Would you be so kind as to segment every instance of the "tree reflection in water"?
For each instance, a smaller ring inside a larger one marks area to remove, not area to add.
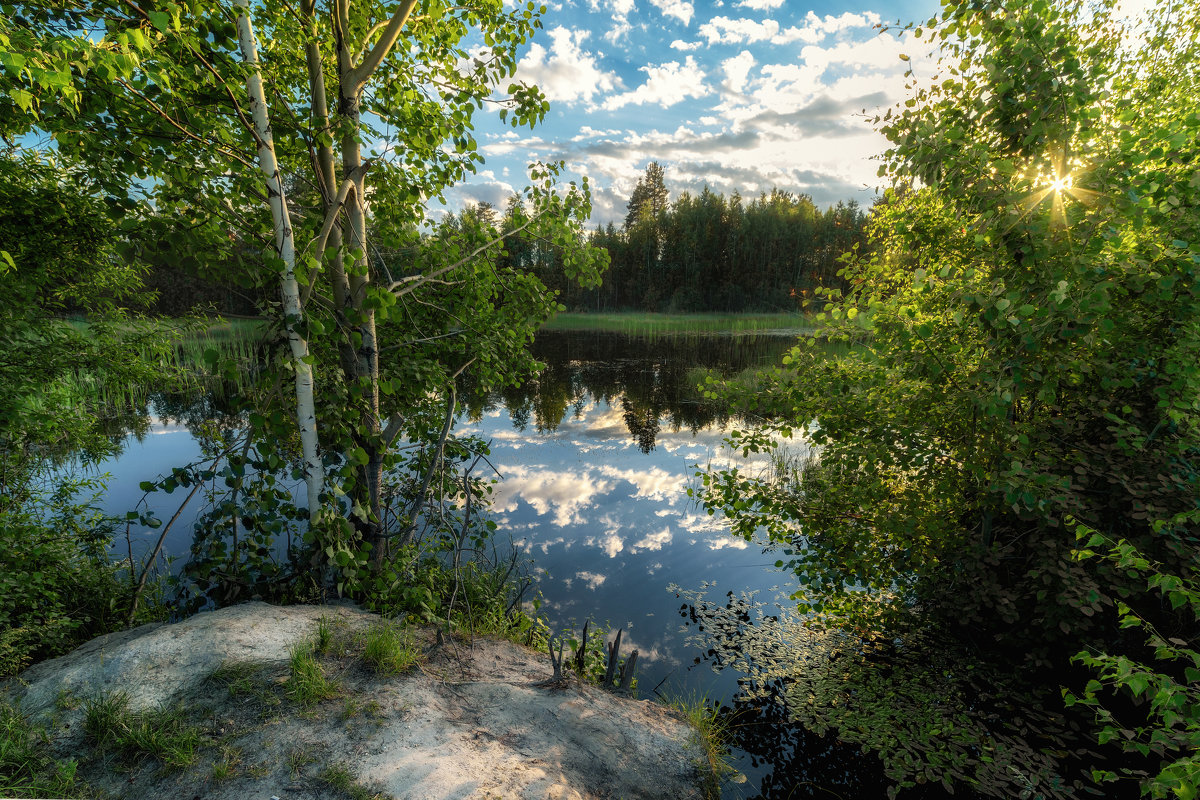
[[[541,332],[533,347],[534,355],[546,365],[542,373],[521,386],[483,395],[472,393],[467,415],[476,421],[487,412],[505,405],[518,431],[532,423],[540,434],[555,431],[569,415],[579,418],[589,400],[620,409],[631,439],[644,454],[653,450],[660,432],[698,431],[727,425],[731,418],[723,405],[704,400],[696,388],[708,370],[726,376],[776,363],[794,342],[794,337],[763,334],[707,335],[683,334],[646,338],[607,333]]]

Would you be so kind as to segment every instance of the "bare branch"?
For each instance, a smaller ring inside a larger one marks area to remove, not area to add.
[[[478,247],[466,256],[451,264],[438,269],[427,275],[416,275],[403,278],[390,284],[388,290],[394,293],[397,297],[401,297],[414,291],[424,284],[435,280],[445,274],[469,262],[493,246],[524,230],[534,223],[542,214],[535,215],[522,225]]]
[[[411,541],[420,513],[425,503],[425,496],[434,473],[438,468],[441,462],[445,444],[451,427],[456,409],[456,388],[453,378],[449,384],[450,392],[444,424],[432,458],[416,496],[415,504],[410,514],[409,524],[401,534],[402,543],[406,544]]]

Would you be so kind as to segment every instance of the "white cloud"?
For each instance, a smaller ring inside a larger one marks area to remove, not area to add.
[[[722,43],[727,44],[768,42],[778,45],[799,41],[815,44],[828,36],[840,34],[855,29],[870,29],[880,22],[880,16],[873,12],[858,14],[847,12],[837,16],[829,15],[820,18],[810,10],[801,25],[783,28],[773,19],[758,20],[718,16],[700,26],[698,33],[707,39],[710,44]]]
[[[615,45],[621,39],[627,35],[632,27],[628,21],[628,17],[635,7],[635,0],[611,0],[611,2],[603,3],[599,0],[588,0],[588,5],[591,10],[597,12],[602,12],[612,17],[613,25],[604,35],[604,39]]]
[[[525,57],[519,62],[516,75],[518,79],[535,84],[544,92],[550,101],[574,102],[580,100],[591,101],[598,94],[604,94],[620,87],[620,82],[615,73],[603,71],[597,64],[596,56],[582,49],[581,45],[590,33],[584,30],[573,30],[560,26],[550,30],[551,48],[549,52],[539,43],[533,43]]]
[[[590,547],[597,547],[606,553],[610,558],[614,558],[624,549],[625,543],[624,538],[618,535],[623,525],[611,514],[605,514],[599,521],[606,529],[604,534],[598,537],[589,535],[584,541],[584,545]]]
[[[670,47],[673,49],[685,52],[697,50],[701,47],[701,43],[697,42],[686,42],[680,39],[675,39],[670,43]]]
[[[643,105],[648,103],[666,107],[679,103],[688,97],[697,98],[707,95],[712,91],[704,82],[705,74],[690,54],[682,65],[674,61],[655,66],[646,66],[641,68],[647,75],[647,80],[643,85],[631,91],[611,96],[603,102],[604,110],[615,110],[630,104]]]
[[[624,548],[625,544],[624,539],[615,533],[608,533],[600,537],[588,537],[584,543],[587,546],[592,546],[597,547],[607,554],[611,558],[615,558]]]
[[[506,181],[499,180],[491,170],[482,170],[477,174],[476,179],[469,184],[457,184],[446,190],[444,194],[449,204],[461,207],[486,202],[497,208],[502,208],[509,197],[515,194],[515,190],[511,184]]]
[[[705,542],[710,550],[730,549],[739,550],[743,550],[749,548],[749,543],[744,539],[734,537],[731,533],[725,536],[711,538]]]
[[[591,590],[595,590],[606,581],[607,577],[606,575],[585,571],[575,573],[575,577],[585,582]]]
[[[544,555],[548,555],[550,548],[557,545],[565,543],[565,537],[559,537],[541,541],[534,545],[535,547],[539,547]]]
[[[609,464],[599,468],[600,473],[608,478],[627,481],[636,487],[635,496],[648,498],[674,505],[682,494],[685,477],[658,467],[643,470],[621,469]]]
[[[604,39],[613,45],[617,45],[621,39],[627,36],[632,28],[631,24],[625,19],[620,19],[615,21],[613,27],[608,30],[604,35]]]
[[[743,50],[738,55],[723,62],[722,67],[726,77],[725,87],[734,92],[740,93],[745,90],[749,73],[756,63],[754,56],[747,50]]]
[[[511,512],[516,510],[518,499],[526,501],[540,516],[553,512],[554,523],[560,527],[585,523],[582,512],[594,506],[594,498],[608,493],[612,488],[612,483],[594,478],[590,472],[579,474],[568,472],[510,466],[503,468],[507,476],[496,485],[493,497],[493,508],[498,512]]]
[[[764,11],[772,10],[783,7],[785,0],[742,0],[742,2],[736,3],[734,7],[741,7],[753,10]]]
[[[644,551],[658,551],[671,542],[673,535],[669,526],[656,533],[652,533],[648,534],[640,540],[632,545],[630,549],[633,553]]]
[[[767,41],[779,33],[780,27],[778,22],[771,20],[756,21],[749,19],[735,19],[723,16],[718,16],[700,26],[698,33],[706,38],[710,44],[723,43],[731,44]]]
[[[693,4],[684,0],[650,0],[651,4],[657,8],[664,16],[673,17],[679,19],[685,26],[689,24],[694,12]]]

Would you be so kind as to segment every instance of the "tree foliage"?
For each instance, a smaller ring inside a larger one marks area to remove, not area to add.
[[[254,296],[285,294],[264,309],[290,348],[246,395],[259,470],[293,465],[324,493],[311,514],[310,543],[339,567],[339,587],[366,580],[359,556],[369,551],[376,572],[392,540],[405,534],[383,529],[385,474],[430,466],[454,377],[468,373],[485,385],[513,382],[533,365],[521,352],[537,325],[557,308],[553,295],[524,272],[497,266],[506,240],[437,235],[422,231],[428,204],[475,170],[482,159],[472,132],[475,114],[490,104],[515,125],[533,124],[548,108],[537,89],[512,81],[518,50],[541,25],[542,8],[532,2],[509,8],[494,0],[383,3],[345,0],[277,6],[197,2],[138,5],[100,1],[65,7],[50,2],[8,7],[0,31],[5,102],[0,127],[10,137],[38,130],[51,134],[58,150],[80,157],[128,229],[130,247],[153,243],[161,260],[173,252]],[[556,248],[566,276],[587,283],[597,279],[603,255],[582,245],[581,226],[589,211],[588,185],[557,186],[558,165],[533,165],[509,235]],[[309,372],[316,399],[315,415],[303,411]],[[297,378],[294,402],[279,392],[279,380]],[[401,449],[399,442],[429,442],[426,446]]]
[[[799,582],[796,599],[812,625],[827,625],[850,636],[846,691],[815,693],[817,711],[797,710],[808,721],[817,713],[841,735],[894,756],[898,739],[919,757],[890,762],[898,784],[964,777],[941,756],[945,741],[971,729],[973,759],[1012,767],[1012,772],[976,769],[965,779],[996,795],[1072,796],[1091,780],[1079,764],[1093,758],[1076,713],[1053,702],[1055,688],[1078,651],[1136,654],[1144,643],[1112,624],[1122,607],[1175,632],[1187,624],[1144,594],[1145,578],[1104,560],[1078,560],[1070,519],[1121,540],[1180,580],[1193,580],[1197,540],[1195,527],[1200,379],[1200,177],[1200,116],[1196,112],[1199,14],[1195,2],[1163,6],[1146,28],[1133,28],[1106,5],[1085,9],[1056,3],[946,3],[941,16],[909,29],[941,54],[937,75],[911,76],[912,97],[877,121],[892,144],[880,172],[895,184],[871,221],[874,255],[848,258],[842,273],[848,288],[824,290],[832,335],[859,344],[851,357],[828,361],[800,345],[744,405],[779,422],[734,440],[747,450],[774,449],[773,434],[803,433],[818,454],[809,468],[769,479],[732,470],[705,476],[705,501],[748,537],[765,532]],[[853,721],[889,702],[914,703],[869,690],[901,647],[900,664],[940,664],[937,674],[958,689],[922,695],[917,705],[964,712],[956,725],[921,726],[921,709],[873,728]],[[1033,751],[1001,753],[990,744],[1022,730]]]
[[[838,259],[843,252],[865,244],[866,213],[853,201],[819,210],[808,196],[775,190],[746,202],[736,193],[728,197],[705,188],[700,194],[682,193],[672,202],[668,202],[662,166],[652,163],[633,191],[624,229],[609,225],[595,230],[591,242],[609,253],[611,263],[602,285],[594,289],[571,287],[552,259],[538,261],[523,253],[547,283],[560,289],[566,305],[586,310],[623,309],[682,312],[770,310],[794,310],[817,286],[841,287]]]
[[[139,297],[141,269],[116,255],[117,229],[85,179],[60,165],[0,155],[0,246],[12,260],[0,273],[0,458],[0,610],[0,676],[13,674],[35,659],[59,655],[91,637],[121,627],[129,589],[121,568],[109,562],[108,550],[115,523],[90,506],[103,487],[103,480],[75,478],[65,463],[68,457],[86,462],[111,454],[118,446],[107,422],[140,392],[130,385],[172,385],[175,371],[165,357],[169,339],[164,330],[138,321],[125,307]],[[86,324],[67,317],[87,314]]]

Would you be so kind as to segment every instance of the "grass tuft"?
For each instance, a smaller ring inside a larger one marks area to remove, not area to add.
[[[254,700],[263,715],[282,703],[275,685],[265,680],[262,674],[267,665],[251,662],[227,662],[222,664],[208,676],[208,680],[226,685],[230,698],[246,697]]]
[[[363,658],[374,670],[378,675],[398,675],[418,663],[420,655],[412,636],[395,625],[386,621],[372,627],[367,633]]]
[[[702,749],[701,767],[705,777],[703,789],[706,797],[718,799],[721,795],[721,784],[726,778],[736,780],[741,777],[730,762],[728,719],[720,712],[720,704],[701,695],[681,695],[665,697],[666,704],[680,713],[693,729]]]
[[[289,749],[287,756],[289,768],[292,778],[297,778],[301,776],[306,766],[310,764],[315,763],[317,759],[305,749],[300,747]]]
[[[385,793],[376,793],[372,792],[357,781],[349,770],[343,764],[334,764],[327,767],[319,774],[318,779],[324,783],[340,792],[351,800],[391,800],[391,796]]]
[[[339,689],[336,683],[327,678],[322,666],[317,659],[311,643],[303,643],[292,648],[290,660],[291,676],[289,680],[286,693],[290,700],[303,707],[307,707],[321,701],[337,696]]]
[[[227,780],[235,776],[242,759],[241,749],[224,743],[219,749],[219,757],[213,762],[211,773],[213,781],[222,781]]]
[[[188,723],[183,709],[179,707],[134,713],[129,707],[129,697],[123,693],[112,693],[87,702],[84,707],[84,731],[100,750],[114,752],[126,763],[135,764],[149,757],[157,759],[165,766],[172,768],[184,768],[194,763],[201,740],[199,729]]]
[[[319,618],[314,648],[316,653],[324,655],[329,653],[333,647],[334,643],[334,631],[333,622],[327,617],[323,616]]]
[[[83,788],[76,779],[77,762],[73,760],[57,760],[51,756],[49,735],[42,729],[34,726],[17,707],[0,696],[0,797],[77,797]]]

